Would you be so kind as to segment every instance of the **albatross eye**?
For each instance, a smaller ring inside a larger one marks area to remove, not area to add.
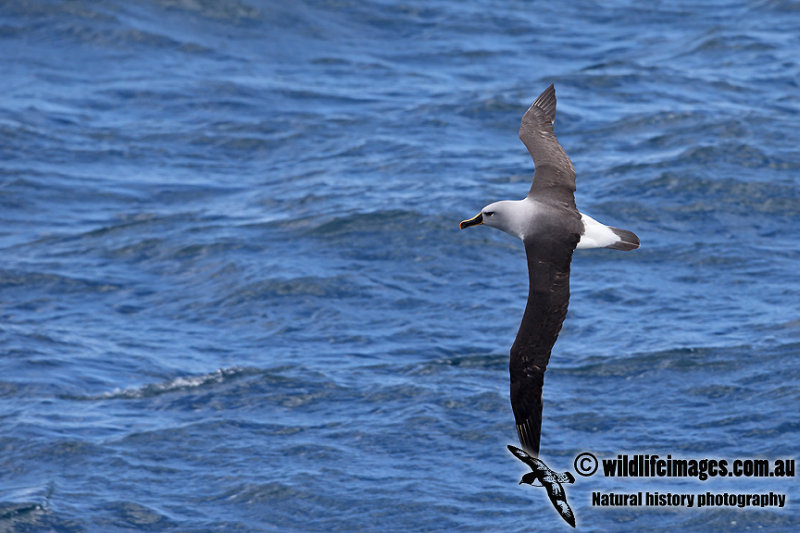
[[[492,211],[488,211],[484,213],[485,216],[490,217],[494,215],[494,212]]]

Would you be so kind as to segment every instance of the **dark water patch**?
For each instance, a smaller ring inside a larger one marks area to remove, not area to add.
[[[728,145],[698,146],[687,149],[676,155],[667,157],[661,156],[652,162],[642,163],[629,163],[617,166],[611,169],[612,173],[627,174],[636,170],[680,167],[686,169],[692,168],[691,173],[696,175],[711,168],[716,169],[724,169],[725,174],[748,175],[754,171],[747,169],[760,169],[783,170],[797,168],[797,161],[787,160],[767,157],[760,149],[750,145],[732,144]],[[753,185],[765,179],[755,174],[753,178],[759,178]]]
[[[105,504],[101,510],[103,515],[108,515],[108,517],[98,521],[99,526],[114,529],[121,527],[126,528],[131,528],[141,531],[162,531],[176,526],[176,523],[166,515],[151,507],[134,502],[128,501],[117,501]]]
[[[34,503],[21,503],[19,504],[7,504],[0,507],[0,521],[5,521],[12,522],[18,520],[26,515],[45,510],[42,505]]]
[[[728,385],[723,385],[711,384],[707,386],[695,387],[688,390],[689,393],[695,395],[712,400],[729,399],[742,399],[752,395],[755,391],[751,388]]]
[[[449,367],[475,369],[496,370],[505,369],[508,358],[508,354],[477,354],[473,355],[462,355],[464,356],[451,355],[445,358],[439,358],[419,366],[415,366],[408,370],[413,374],[420,373],[426,373],[436,368],[443,367]]]
[[[23,288],[27,291],[33,288],[43,291],[66,294],[106,293],[119,290],[121,286],[114,284],[96,280],[74,278],[52,273],[9,271],[4,269],[0,274],[0,290],[12,292]]]
[[[797,189],[787,183],[762,183],[731,177],[705,177],[684,175],[672,172],[667,172],[644,184],[648,195],[658,194],[669,197],[674,209],[685,214],[702,212],[711,213],[728,213],[740,215],[755,213],[784,216],[791,216],[797,213]],[[714,198],[714,202],[709,202],[707,198]]]
[[[21,532],[58,531],[68,533],[85,531],[79,520],[61,517],[49,508],[37,503],[22,503],[0,502],[0,530],[11,532]]]
[[[699,53],[722,53],[763,52],[776,50],[776,47],[771,44],[766,42],[755,36],[749,36],[744,34],[727,32],[718,28],[714,28],[703,38],[702,42],[686,53],[688,55],[693,55]]]
[[[361,213],[349,213],[345,216],[340,216],[316,226],[313,231],[312,235],[325,239],[340,239],[346,237],[350,238],[379,233],[385,235],[398,235],[403,238],[409,238],[405,231],[409,226],[417,224],[422,215],[414,211],[395,210]],[[411,235],[412,238],[419,238],[418,235]]]
[[[358,286],[351,280],[343,276],[337,276],[324,278],[318,277],[300,277],[289,279],[271,279],[244,286],[217,303],[221,305],[236,305],[248,301],[262,302],[272,299],[312,297],[317,298],[345,298],[359,295]]]
[[[214,20],[219,20],[237,23],[249,20],[256,20],[264,17],[266,13],[264,10],[244,2],[236,1],[225,2],[224,4],[218,4],[214,2],[196,2],[184,0],[160,0],[154,3],[163,7],[168,11],[175,11],[184,14],[190,14]]]
[[[561,370],[573,375],[613,376],[620,377],[639,377],[665,371],[673,371],[691,373],[701,369],[705,371],[719,371],[735,369],[739,364],[735,358],[723,351],[712,348],[684,348],[660,352],[631,355],[621,358],[613,358],[592,356],[584,358],[585,362],[578,366],[566,367]],[[737,350],[746,350],[745,346]]]

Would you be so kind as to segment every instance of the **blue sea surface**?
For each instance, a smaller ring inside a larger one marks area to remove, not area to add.
[[[676,2],[363,1],[151,0],[43,1],[0,4],[0,531],[528,532],[569,530],[540,488],[517,484],[526,467],[505,450],[517,439],[508,397],[508,353],[525,306],[528,281],[523,247],[510,236],[481,226],[460,232],[457,224],[494,200],[523,198],[534,167],[517,134],[521,116],[538,94],[553,82],[559,99],[555,130],[576,168],[578,209],[607,224],[635,231],[643,243],[638,251],[580,250],[573,256],[570,309],[545,377],[542,459],[556,471],[572,471],[575,457],[586,450],[602,458],[638,453],[691,458],[799,458],[800,449],[800,4],[787,0]],[[595,474],[564,487],[580,531],[799,531],[797,478],[622,479]],[[680,493],[782,493],[788,498],[785,508],[593,507],[593,491]]]

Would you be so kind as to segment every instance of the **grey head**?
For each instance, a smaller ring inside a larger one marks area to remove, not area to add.
[[[519,201],[504,200],[492,203],[483,208],[475,217],[462,221],[459,225],[460,229],[483,224],[487,226],[496,228],[521,239],[533,228],[533,219],[535,215],[535,202],[527,198]]]

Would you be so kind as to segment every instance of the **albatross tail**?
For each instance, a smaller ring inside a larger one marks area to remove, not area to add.
[[[583,225],[583,231],[576,249],[601,248],[606,248],[625,251],[629,251],[640,247],[640,240],[633,232],[605,225],[586,215],[581,212],[581,221]]]
[[[608,228],[619,238],[614,242],[604,247],[606,248],[625,251],[636,249],[640,246],[640,240],[633,232],[626,230],[613,227]]]

